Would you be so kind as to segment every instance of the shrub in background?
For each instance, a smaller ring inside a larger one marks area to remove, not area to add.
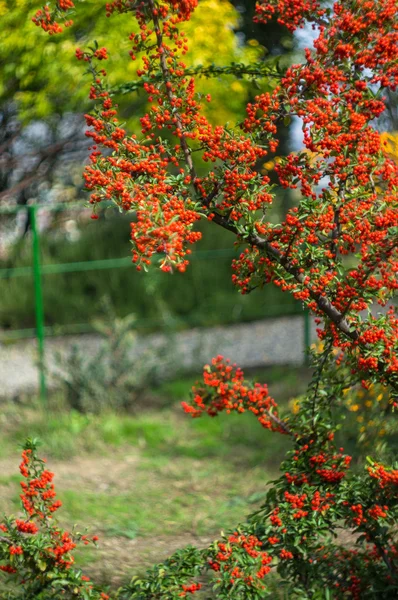
[[[145,279],[128,263],[123,267],[45,275],[42,279],[46,325],[61,331],[90,330],[90,322],[103,316],[101,300],[105,295],[109,297],[117,315],[121,317],[134,313],[137,317],[137,330],[145,332],[168,328],[167,315],[174,319],[173,327],[179,329],[195,326],[207,326],[232,323],[301,312],[300,304],[272,286],[251,296],[238,296],[231,281],[230,270],[231,257],[236,254],[231,246],[231,235],[226,231],[220,233],[211,228],[211,223],[202,223],[203,239],[197,249],[205,254],[196,256],[186,274],[170,278],[164,273],[153,270]],[[116,214],[108,208],[95,223],[89,220],[89,213],[66,210],[57,215],[52,229],[41,233],[41,257],[43,265],[47,265],[100,260],[118,259],[125,256],[128,249],[129,222],[125,215]],[[35,327],[35,317],[32,305],[34,296],[33,277],[3,278],[0,302],[0,326],[6,338],[8,330]],[[8,257],[0,259],[0,268],[8,268],[11,277],[15,268],[32,266],[31,243],[25,236],[18,244],[9,249]],[[75,224],[76,239],[69,239],[63,230],[71,222]]]
[[[94,329],[102,338],[95,351],[91,344],[89,349],[75,343],[66,353],[59,353],[57,357],[57,368],[52,375],[56,385],[63,387],[68,405],[73,409],[83,413],[95,413],[105,409],[120,409],[130,411],[136,410],[135,403],[138,397],[143,395],[146,390],[159,384],[167,375],[169,362],[173,353],[173,342],[169,335],[159,345],[140,351],[139,342],[134,332],[136,318],[133,314],[118,319],[108,300],[104,299],[105,320],[92,322]]]

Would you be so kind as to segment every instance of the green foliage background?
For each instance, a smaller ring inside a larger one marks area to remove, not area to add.
[[[165,325],[174,329],[189,326],[210,326],[218,324],[246,321],[293,312],[301,312],[301,305],[272,285],[246,296],[240,296],[231,281],[231,263],[233,256],[228,232],[218,231],[208,223],[203,223],[201,227],[204,235],[186,273],[170,275],[153,269],[148,273],[138,273],[132,264],[121,268],[83,272],[44,275],[43,279],[44,301],[46,324],[52,326],[61,326],[90,323],[93,318],[102,316],[102,298],[109,298],[117,314],[122,317],[132,312],[138,316],[137,328],[146,331],[154,330]],[[78,220],[83,234],[78,241],[71,242],[61,234],[49,232],[42,240],[42,259],[44,264],[54,264],[124,257],[128,257],[129,218],[120,216],[109,210],[99,221],[89,221],[87,212]],[[31,276],[1,279],[2,295],[0,302],[0,327],[5,330],[34,327],[33,282]],[[23,239],[13,250],[13,255],[0,262],[0,268],[24,266],[31,264],[31,249],[27,239]],[[59,228],[68,216],[64,213],[59,222]]]
[[[19,106],[19,116],[24,123],[66,112],[82,112],[91,105],[87,99],[89,82],[84,76],[84,70],[75,57],[75,50],[96,40],[100,46],[105,45],[109,51],[109,60],[106,65],[110,83],[115,86],[136,78],[137,63],[131,62],[128,53],[131,47],[128,37],[136,26],[135,21],[126,19],[123,15],[113,15],[109,20],[105,14],[105,2],[89,0],[77,4],[79,15],[74,25],[58,36],[47,36],[32,24],[31,18],[42,3],[36,0],[0,0],[1,31],[0,36],[0,102],[17,101]],[[245,62],[262,52],[257,41],[250,45],[240,45],[233,29],[238,25],[238,13],[228,0],[203,0],[185,29],[191,41],[190,50],[186,58],[187,64],[193,65],[217,63],[221,65],[233,62]],[[229,81],[206,81],[201,84],[206,93],[211,93],[215,101],[208,110],[222,122],[235,117],[241,108],[246,95],[244,83],[235,82],[232,95]],[[121,109],[134,123],[134,112],[130,96],[120,100]]]
[[[75,58],[76,47],[85,47],[95,40],[109,49],[109,59],[106,64],[110,85],[116,86],[136,79],[137,64],[129,59],[129,36],[136,26],[135,19],[129,20],[123,15],[114,15],[108,19],[105,12],[105,1],[87,0],[78,2],[76,23],[58,36],[47,36],[31,22],[31,18],[42,3],[38,0],[0,0],[0,114],[12,105],[23,134],[34,123],[46,124],[57,138],[59,127],[66,115],[80,115],[83,130],[84,126],[82,113],[89,111],[92,103],[88,99],[90,80],[84,73],[84,65]],[[111,300],[119,317],[132,312],[138,314],[140,326],[151,330],[164,321],[174,326],[204,325],[250,320],[301,309],[288,296],[271,287],[246,297],[239,296],[231,283],[231,255],[228,251],[202,260],[194,260],[184,277],[177,275],[171,277],[161,273],[137,274],[134,267],[46,276],[43,281],[46,324],[53,326],[83,324],[100,315],[101,300],[105,295]],[[190,40],[190,49],[184,61],[190,66],[252,62],[269,58],[280,28],[275,24],[259,29],[250,26],[254,2],[244,3],[226,0],[201,0],[191,20],[183,26]],[[87,213],[67,212],[55,219],[42,238],[42,260],[44,264],[85,261],[130,256],[128,218],[122,218],[113,212],[94,223],[87,220]],[[212,95],[212,102],[206,105],[207,116],[214,122],[235,124],[243,116],[246,103],[257,91],[247,79],[225,76],[214,79],[197,78],[198,90]],[[0,328],[7,330],[34,327],[33,278],[2,278],[0,304]],[[62,154],[50,181],[51,201],[66,202],[72,200],[84,203],[81,160],[62,163]],[[117,96],[120,111],[130,130],[137,131],[146,99],[145,94],[130,93]],[[28,232],[0,260],[0,269],[32,265],[31,245]],[[203,223],[204,240],[196,247],[201,250],[231,249],[229,235]],[[72,218],[79,232],[79,240],[73,241],[66,233],[62,223]],[[23,199],[38,201],[37,190],[28,190]],[[281,203],[277,210],[286,210],[286,196],[281,192]],[[12,228],[11,221],[0,213],[4,227]],[[289,50],[288,43],[273,49],[278,53]],[[268,89],[274,82],[263,80],[260,85]],[[38,148],[44,143],[37,139]]]

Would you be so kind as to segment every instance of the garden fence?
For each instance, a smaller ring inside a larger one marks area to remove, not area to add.
[[[73,273],[96,270],[102,270],[124,268],[132,264],[131,257],[116,258],[54,264],[46,264],[42,262],[40,246],[40,232],[38,224],[38,210],[50,211],[79,210],[90,210],[82,204],[66,203],[57,203],[55,204],[36,204],[6,207],[0,207],[0,215],[14,215],[22,211],[27,212],[31,233],[31,265],[20,267],[10,267],[0,269],[0,279],[11,279],[17,277],[33,277],[33,284],[34,296],[31,301],[35,312],[35,328],[9,330],[3,333],[1,341],[5,342],[13,340],[33,337],[37,338],[39,384],[41,402],[46,402],[47,393],[45,359],[45,340],[47,336],[60,334],[60,328],[45,326],[45,307],[43,296],[42,278],[52,274]],[[272,317],[302,314],[304,321],[304,352],[310,344],[310,320],[308,311],[302,309],[301,303],[295,305],[297,309],[292,311],[292,306],[287,307],[281,304],[272,308]],[[233,250],[228,249],[216,250],[198,250],[192,254],[190,260],[209,260],[227,256],[234,256]],[[62,329],[63,334],[78,333],[90,331],[90,325],[86,324],[72,324]],[[154,320],[146,319],[146,325],[160,325]]]

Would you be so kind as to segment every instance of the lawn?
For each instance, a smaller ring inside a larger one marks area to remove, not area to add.
[[[191,419],[182,412],[179,401],[187,398],[194,379],[186,378],[165,384],[151,393],[151,401],[131,414],[104,413],[100,415],[83,415],[65,410],[58,398],[51,401],[51,407],[44,410],[32,401],[22,405],[9,404],[3,407],[2,422],[3,439],[0,454],[0,513],[19,513],[18,445],[28,436],[41,438],[42,454],[47,457],[50,469],[54,471],[56,488],[63,505],[57,516],[63,525],[68,528],[75,524],[80,530],[86,527],[101,538],[98,550],[87,548],[76,554],[77,564],[98,581],[116,587],[128,578],[188,543],[202,545],[217,537],[220,531],[229,529],[241,521],[258,506],[265,494],[268,482],[277,475],[277,468],[289,442],[285,437],[263,430],[252,415],[222,415],[216,418]],[[255,374],[258,379],[269,382],[271,393],[283,404],[305,387],[308,377],[307,371],[288,369],[274,369]]]

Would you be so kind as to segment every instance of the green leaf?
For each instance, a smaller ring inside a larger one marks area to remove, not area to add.
[[[47,567],[47,563],[44,560],[40,559],[37,561],[37,565],[40,570],[40,571],[44,572],[45,571]]]

